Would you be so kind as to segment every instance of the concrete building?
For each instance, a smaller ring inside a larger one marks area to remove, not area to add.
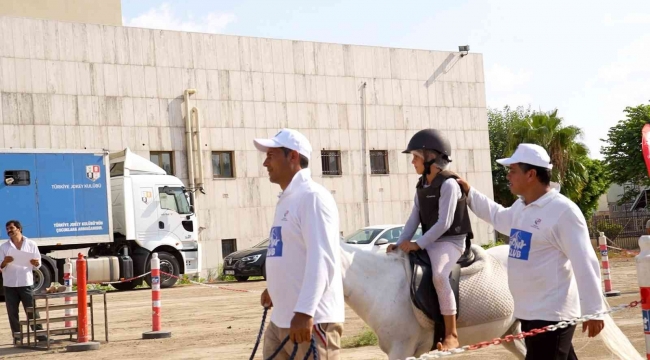
[[[6,16],[65,21],[96,24],[122,26],[121,0],[9,0],[0,0],[0,16]]]
[[[145,29],[117,26],[0,16],[0,64],[0,148],[108,149],[115,152],[127,147],[157,163],[189,185],[185,125],[187,109],[197,108],[200,121],[200,150],[204,164],[198,165],[198,151],[190,151],[197,162],[195,174],[205,193],[196,191],[204,269],[217,269],[225,252],[246,248],[267,237],[280,188],[270,183],[262,163],[265,156],[254,149],[254,137],[270,137],[283,127],[297,128],[311,140],[314,150],[310,165],[315,179],[333,192],[339,207],[342,233],[347,234],[367,224],[404,223],[410,213],[417,178],[408,155],[401,154],[412,134],[426,126],[441,129],[449,136],[454,150],[452,167],[482,192],[492,197],[492,190],[483,64],[481,54],[374,47]],[[492,229],[472,215],[476,243],[486,243],[495,237]],[[196,89],[186,105],[184,98],[186,89]]]

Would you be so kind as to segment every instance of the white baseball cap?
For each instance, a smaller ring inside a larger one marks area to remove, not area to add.
[[[295,151],[309,159],[312,151],[311,144],[305,136],[296,130],[286,128],[281,130],[271,139],[254,139],[254,144],[257,149],[262,152],[266,152],[270,148],[274,148],[285,147]]]
[[[554,166],[550,162],[550,157],[544,148],[538,145],[533,144],[522,143],[517,148],[513,155],[509,158],[495,160],[500,164],[506,166],[517,163],[524,163],[544,168],[550,169]]]

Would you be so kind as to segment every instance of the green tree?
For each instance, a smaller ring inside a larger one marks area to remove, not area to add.
[[[507,206],[512,204],[516,198],[511,192],[508,186],[508,182],[506,178],[507,172],[506,168],[496,162],[497,159],[504,158],[510,155],[509,148],[509,140],[512,124],[522,120],[530,116],[532,110],[519,107],[512,111],[509,106],[505,106],[502,110],[492,109],[488,109],[488,125],[490,145],[491,163],[494,198],[497,203]]]
[[[590,219],[597,208],[600,197],[607,192],[611,183],[610,178],[603,161],[586,157],[585,157],[580,160],[585,166],[588,175],[586,184],[574,200],[582,212],[586,219]]]
[[[650,105],[641,104],[635,107],[626,107],[624,111],[626,115],[625,119],[621,120],[614,126],[609,129],[607,139],[600,139],[607,144],[601,148],[601,152],[604,156],[606,167],[612,182],[621,185],[629,183],[642,186],[650,186],[650,182],[643,157],[642,148],[642,136],[641,132],[644,125],[650,122]],[[631,191],[626,193],[619,201],[619,203],[624,203],[636,197],[637,193]]]
[[[508,150],[511,154],[520,143],[532,143],[540,145],[548,151],[553,165],[552,180],[561,185],[561,192],[574,201],[578,198],[588,181],[588,174],[583,161],[588,156],[588,148],[582,143],[578,141],[583,135],[582,130],[575,126],[564,126],[562,118],[558,116],[558,109],[548,112],[533,112],[530,116],[514,122],[510,133]]]
[[[508,206],[512,204],[516,198],[510,191],[506,177],[508,169],[496,163],[497,159],[511,156],[518,145],[523,142],[538,144],[547,149],[554,165],[553,180],[561,184],[561,192],[577,204],[587,219],[591,217],[597,208],[599,199],[608,189],[611,181],[603,161],[589,159],[587,147],[578,141],[582,134],[582,130],[574,126],[566,126],[562,124],[563,119],[557,116],[557,110],[548,113],[531,111],[522,107],[512,110],[506,105],[502,110],[488,109],[488,124],[490,143],[494,197],[496,202]]]

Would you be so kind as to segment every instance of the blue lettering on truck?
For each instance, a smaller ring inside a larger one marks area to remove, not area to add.
[[[0,200],[4,205],[0,210],[0,219],[3,223],[10,219],[16,219],[22,222],[25,236],[37,239],[42,238],[73,237],[109,234],[108,219],[107,174],[102,155],[75,153],[40,153],[36,154],[16,153],[0,154],[0,168],[3,172],[5,180],[15,170],[29,170],[29,184],[20,185],[15,182],[9,184],[5,181],[0,186]]]

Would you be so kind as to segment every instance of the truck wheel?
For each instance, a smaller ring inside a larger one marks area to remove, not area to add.
[[[168,288],[173,286],[177,281],[180,274],[180,267],[176,258],[172,255],[166,252],[157,252],[160,260],[160,269],[161,273],[163,272],[174,275],[174,277],[165,274],[161,274],[161,288]],[[147,275],[145,278],[146,283],[151,287],[151,275]],[[147,263],[147,272],[151,271],[150,260]]]
[[[249,276],[235,276],[235,279],[239,282],[244,282],[248,280]]]
[[[33,270],[33,276],[34,282],[33,289],[34,293],[40,294],[41,293],[45,293],[47,288],[51,286],[52,270],[46,264],[42,264],[40,268]]]

